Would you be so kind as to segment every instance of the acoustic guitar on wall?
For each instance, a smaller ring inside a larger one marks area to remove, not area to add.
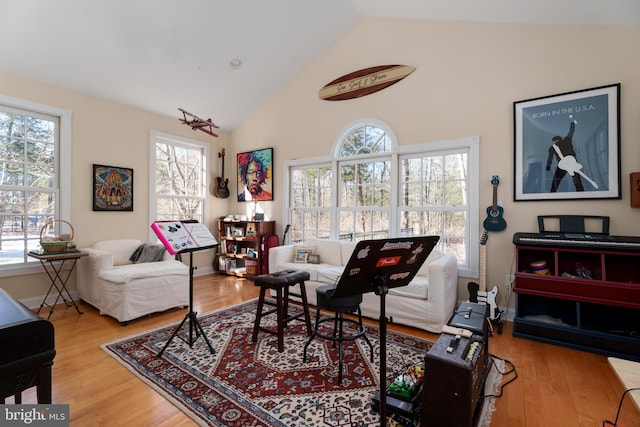
[[[505,229],[507,224],[503,217],[503,208],[500,206],[498,206],[497,199],[497,188],[499,184],[499,178],[496,174],[492,178],[491,182],[493,186],[493,201],[492,206],[487,207],[487,217],[483,223],[484,229],[490,231],[501,231]]]
[[[224,165],[225,149],[223,148],[220,154],[219,152],[217,157],[222,158],[222,171],[221,176],[216,178],[216,182],[214,191],[214,195],[219,198],[229,198],[228,179],[224,177]]]

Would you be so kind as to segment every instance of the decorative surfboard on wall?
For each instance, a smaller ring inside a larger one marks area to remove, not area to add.
[[[381,65],[367,68],[352,72],[332,81],[320,89],[319,94],[320,99],[332,101],[352,99],[368,95],[379,91],[400,81],[415,71],[415,67],[403,65]]]

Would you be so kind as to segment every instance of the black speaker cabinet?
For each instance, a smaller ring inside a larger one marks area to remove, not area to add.
[[[476,425],[482,408],[481,402],[484,391],[484,385],[489,367],[488,332],[488,305],[468,302],[462,302],[449,320],[448,325],[472,331],[471,337],[457,337],[443,333],[429,350],[425,357],[425,369],[421,413],[421,427],[434,426],[470,427]]]
[[[480,335],[474,335],[470,338],[461,337],[457,343],[452,335],[442,334],[425,356],[425,371],[423,387],[423,395],[420,426],[470,427],[476,425],[482,405],[481,404],[488,365],[488,359],[484,337]],[[455,345],[451,352],[446,351],[451,345]]]

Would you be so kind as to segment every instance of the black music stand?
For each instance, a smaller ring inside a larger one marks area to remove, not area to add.
[[[380,336],[380,406],[379,410],[381,426],[386,426],[386,338],[387,320],[385,312],[386,296],[390,288],[406,286],[414,277],[439,240],[439,236],[413,236],[399,238],[368,240],[358,242],[337,284],[332,297],[342,297],[373,292],[380,297],[380,316],[379,320]]]
[[[176,259],[181,260],[181,255],[184,253],[189,253],[189,311],[185,316],[179,325],[174,331],[162,349],[157,355],[156,357],[161,357],[164,352],[171,342],[176,336],[192,347],[199,337],[202,336],[212,354],[216,354],[197,318],[197,312],[193,312],[193,272],[197,268],[193,266],[193,252],[217,247],[219,244],[194,248],[184,249],[176,254]],[[189,320],[189,327],[188,338],[185,338],[179,335],[179,332],[187,320]]]

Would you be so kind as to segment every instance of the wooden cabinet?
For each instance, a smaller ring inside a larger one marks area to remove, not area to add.
[[[530,246],[516,243],[516,267],[514,291],[516,295],[516,315],[512,333],[516,336],[607,355],[640,360],[640,246],[637,251],[627,248],[623,250],[563,246],[555,246],[550,242],[542,246]],[[534,268],[539,269],[540,262],[546,263],[549,274],[535,274]]]
[[[232,275],[251,278],[263,273],[261,268],[263,256],[261,245],[261,241],[263,236],[275,233],[275,221],[252,221],[232,220],[218,219],[218,231],[220,244],[218,250],[218,266],[220,272]]]

